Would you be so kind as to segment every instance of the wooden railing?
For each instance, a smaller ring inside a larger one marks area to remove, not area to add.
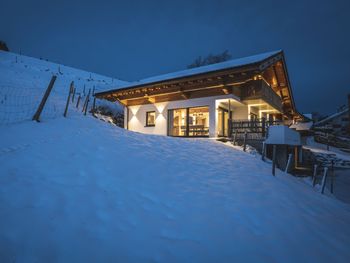
[[[241,93],[241,99],[243,100],[247,100],[262,99],[275,108],[280,111],[282,111],[282,101],[281,97],[276,94],[275,92],[265,81],[261,80],[255,80],[248,83],[247,83],[245,87],[242,88]]]
[[[264,119],[266,118],[260,118],[262,119],[246,120],[233,120],[230,126],[229,124],[231,130],[230,134],[233,136],[235,134],[242,134],[246,133],[251,134],[257,134],[257,137],[266,137],[268,129],[269,126],[276,125],[283,125],[283,121],[271,121]]]

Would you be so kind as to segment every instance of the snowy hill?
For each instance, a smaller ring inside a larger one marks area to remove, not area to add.
[[[350,258],[350,206],[332,198],[320,194],[308,185],[294,177],[278,172],[274,178],[271,174],[271,165],[253,156],[218,142],[205,139],[185,139],[146,135],[130,132],[74,111],[66,118],[61,117],[44,123],[27,122],[0,128],[0,262],[347,262]]]
[[[349,262],[350,256],[350,206],[326,195],[322,195],[303,181],[278,171],[275,177],[271,175],[271,164],[263,162],[259,158],[218,142],[207,139],[190,139],[145,135],[128,131],[101,121],[89,115],[85,116],[71,102],[67,119],[62,116],[70,82],[74,81],[78,92],[82,94],[84,85],[86,90],[94,87],[98,90],[123,85],[122,81],[116,80],[44,61],[0,51],[0,125],[0,134],[0,262]],[[41,123],[30,121],[53,73],[59,76],[44,110]]]
[[[62,115],[66,99],[71,81],[74,81],[75,87],[78,93],[83,93],[87,95],[89,89],[91,90],[102,91],[118,87],[127,84],[128,82],[77,69],[42,60],[4,51],[0,51],[0,125],[5,124],[9,124],[26,120],[30,120],[38,106],[43,95],[53,75],[58,76],[48,102],[43,113],[43,118],[52,118]]]

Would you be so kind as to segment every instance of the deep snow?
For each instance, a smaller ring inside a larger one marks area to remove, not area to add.
[[[130,132],[88,116],[70,111],[69,118],[60,118],[39,123],[27,122],[0,128],[0,262],[350,262],[350,206],[335,199],[320,194],[302,181],[278,171],[276,177],[271,176],[271,166],[258,158],[218,142],[206,139],[185,139],[146,135]]]
[[[20,122],[26,120],[31,120],[43,96],[52,76],[56,74],[57,78],[55,84],[46,104],[42,115],[42,119],[55,118],[63,114],[67,96],[71,82],[74,81],[74,85],[77,93],[76,98],[78,97],[78,93],[87,95],[89,90],[102,91],[109,90],[127,84],[128,82],[82,70],[26,56],[4,51],[0,51],[0,126]],[[104,104],[118,111],[122,110],[120,105],[110,103],[106,100]]]

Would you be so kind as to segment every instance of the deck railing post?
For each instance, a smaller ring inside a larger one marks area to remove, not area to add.
[[[247,137],[247,133],[245,130],[244,136],[243,149],[244,153],[246,150],[246,145]]]
[[[235,129],[234,137],[233,140],[233,144],[236,145],[237,135],[237,129]]]
[[[264,117],[262,117],[262,136],[264,139],[266,132],[266,121]]]

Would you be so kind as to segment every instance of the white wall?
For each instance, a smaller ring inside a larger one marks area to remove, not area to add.
[[[226,95],[193,99],[174,101],[159,103],[143,105],[133,106],[129,106],[129,118],[128,129],[134,131],[150,134],[167,135],[167,115],[169,109],[186,108],[191,107],[208,106],[209,108],[209,133],[210,137],[216,137],[216,120],[217,122],[216,113],[216,106],[215,101],[218,99],[223,99],[230,98],[237,99],[232,94]],[[156,120],[155,127],[145,127],[146,123],[146,112],[155,110],[156,114]],[[127,117],[127,109],[125,109],[125,127],[127,127],[126,123]],[[247,118],[247,115],[244,117]]]
[[[232,115],[233,120],[244,120],[248,119],[248,106],[243,106],[241,107],[234,107],[233,110],[233,117]]]

